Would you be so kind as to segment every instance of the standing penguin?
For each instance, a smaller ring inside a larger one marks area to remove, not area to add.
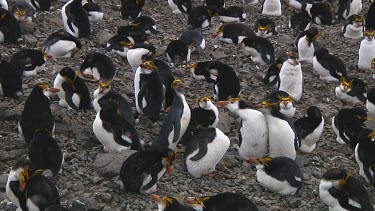
[[[9,199],[18,209],[25,210],[44,210],[52,205],[60,205],[60,198],[59,193],[57,189],[53,183],[47,178],[41,174],[43,170],[30,169],[31,164],[29,160],[23,159],[19,159],[13,166],[9,174],[8,179],[6,186],[6,192]]]
[[[371,88],[367,93],[366,107],[369,113],[375,114],[375,88]]]
[[[191,0],[168,0],[169,7],[171,8],[173,13],[176,14],[180,14],[182,13],[189,14],[192,8],[192,4]]]
[[[369,128],[366,128],[362,129],[358,136],[358,143],[355,148],[355,155],[356,161],[359,167],[359,174],[368,182],[373,185],[375,185],[375,178],[374,174],[375,170],[375,157],[373,153],[375,149],[375,134],[374,130],[368,129]]]
[[[357,14],[351,16],[346,20],[342,29],[343,35],[344,37],[352,39],[358,39],[362,37],[363,37],[364,23],[364,17],[359,15],[355,15]]]
[[[126,159],[122,165],[120,171],[119,179],[121,180],[124,186],[124,191],[129,192],[152,193],[156,191],[157,185],[158,180],[167,172],[167,174],[171,174],[172,170],[171,166],[174,160],[176,155],[175,151],[167,148],[156,149],[150,148],[152,149],[147,149],[136,152]]]
[[[319,78],[323,80],[332,81],[338,81],[343,77],[347,77],[346,68],[344,61],[342,60],[337,56],[330,54],[329,53],[327,49],[322,47],[315,50],[313,60],[313,66],[314,70],[318,73],[320,77]]]
[[[169,107],[172,105],[174,97],[174,92],[171,85],[175,79],[173,75],[172,71],[168,63],[158,59],[153,59],[152,61],[157,68],[157,71],[159,75],[159,77],[163,85],[163,93],[164,101],[163,103],[164,111]]]
[[[196,30],[185,30],[181,35],[179,39],[183,41],[189,46],[193,45],[195,47],[189,51],[191,51],[191,52],[195,49],[197,49],[200,54],[206,59],[210,59],[210,58],[204,50],[205,48],[205,40],[201,32],[200,32]]]
[[[95,23],[100,22],[103,18],[104,13],[102,11],[101,7],[92,0],[84,0],[82,3],[83,6],[87,13],[90,23]]]
[[[54,93],[59,92],[59,89],[54,88],[50,88],[47,83],[39,83],[34,86],[32,91],[26,100],[25,104],[18,123],[18,129],[20,138],[28,144],[38,129],[46,129],[54,136],[55,125],[50,107],[50,96]]]
[[[66,31],[67,32],[77,38],[88,38],[91,32],[91,28],[89,19],[86,11],[82,5],[82,0],[70,0],[62,7],[61,11],[63,23],[64,27]]]
[[[78,71],[76,72],[69,67],[64,67],[58,74],[55,79],[54,83],[54,87],[59,89],[61,91],[57,94],[60,99],[59,104],[60,106],[65,107],[76,110],[86,110],[91,108],[91,99],[89,90],[85,83],[82,79],[78,77]]]
[[[261,14],[266,15],[277,16],[281,16],[281,4],[280,0],[265,0],[262,4],[261,10]]]
[[[142,145],[134,126],[130,122],[124,118],[123,112],[119,104],[113,101],[110,101],[103,105],[103,106],[97,114],[95,119],[93,123],[93,131],[97,139],[102,143],[104,147],[104,151],[109,152],[117,152],[130,149],[135,150],[142,150]]]
[[[337,12],[338,18],[343,19],[347,19],[351,16],[354,15],[359,14],[362,9],[362,1],[360,0],[340,0],[339,3],[339,7]]]
[[[240,23],[229,23],[231,24],[226,24],[219,27],[217,31],[210,37],[212,37],[218,39],[214,41],[214,43],[216,48],[220,46],[221,42],[232,44],[240,44],[243,40],[244,38],[249,37],[255,36],[255,34],[251,29],[250,27]]]
[[[359,102],[366,102],[366,98],[367,86],[365,82],[360,79],[356,78],[342,78],[342,81],[339,86],[335,88],[335,92],[337,97],[341,100],[345,102],[350,102],[354,103]]]
[[[236,6],[229,6],[231,7],[224,8],[220,10],[219,10],[218,14],[219,14],[220,21],[226,23],[244,23],[246,20],[246,13],[243,8],[244,7]]]
[[[369,0],[370,6],[367,12],[365,19],[365,30],[375,30],[375,1],[373,0]]]
[[[190,29],[202,28],[206,28],[210,25],[211,21],[211,20],[214,16],[218,15],[218,11],[217,7],[213,6],[199,6],[191,9],[188,16],[188,24],[190,27]]]
[[[197,177],[205,176],[206,175],[211,176],[214,171],[217,164],[221,161],[224,156],[230,145],[230,140],[220,129],[216,128],[206,128],[202,127],[192,131],[193,135],[191,139],[187,144],[184,153],[184,164],[187,170],[192,176]]]
[[[374,38],[375,34],[375,30],[373,29],[372,31],[366,30],[364,33],[364,38],[361,43],[360,46],[359,50],[358,63],[358,68],[361,70],[370,70],[371,68],[371,62],[374,57],[375,59],[375,40]]]
[[[369,195],[365,187],[355,178],[348,172],[345,169],[334,168],[329,170],[324,173],[320,182],[319,188],[319,192],[320,200],[324,203],[329,206],[329,210],[335,211],[336,210],[354,210],[373,211],[374,209]]]
[[[321,2],[317,3],[314,3],[311,8],[306,7],[305,9],[309,14],[311,17],[312,21],[319,25],[332,25],[333,23],[333,17],[332,10],[330,4],[329,4],[325,2]]]
[[[101,80],[108,81],[113,79],[116,73],[115,67],[112,61],[109,57],[102,53],[98,52],[90,52],[85,58],[83,63],[81,64],[80,71],[83,77],[88,80],[97,81]]]
[[[227,107],[230,112],[235,114],[239,116],[241,120],[241,124],[239,130],[239,155],[241,160],[248,160],[249,156],[258,158],[265,156],[268,152],[267,146],[268,138],[268,128],[267,124],[266,119],[263,114],[259,111],[254,109],[243,100],[239,98],[232,98],[227,101],[220,101],[216,104]]]
[[[28,151],[28,158],[30,159],[31,165],[30,167],[34,169],[51,170],[54,175],[60,174],[62,171],[62,166],[64,162],[64,155],[60,147],[57,142],[52,136],[50,132],[46,129],[41,129],[35,131],[34,137],[31,139]]]
[[[299,58],[300,61],[306,61],[309,63],[313,63],[314,52],[319,46],[316,40],[320,35],[320,33],[316,27],[311,27],[311,28],[304,32],[300,37],[298,41],[297,50],[298,50]]]
[[[307,110],[307,117],[303,117],[295,121],[294,124],[295,129],[301,140],[301,143],[300,150],[305,153],[310,153],[314,150],[316,146],[316,142],[320,139],[324,126],[324,119],[322,116],[321,112],[318,107],[314,106],[310,106]]]
[[[184,134],[189,124],[191,116],[191,112],[184,95],[184,85],[181,80],[178,79],[173,82],[171,86],[175,93],[174,96],[173,103],[168,113],[166,118],[163,123],[159,136],[152,144],[153,147],[175,149],[178,143]]]
[[[6,0],[0,0],[0,7],[6,10],[8,10],[8,5]]]
[[[256,35],[260,37],[267,38],[271,37],[272,35],[276,35],[278,34],[277,27],[275,23],[275,22],[268,18],[258,18],[254,25],[254,31]]]
[[[21,37],[21,28],[19,23],[16,19],[12,14],[12,13],[5,9],[0,7],[0,43],[4,43],[2,42],[14,44],[18,42],[18,41]]]
[[[127,53],[129,49],[133,48],[134,42],[134,40],[130,37],[125,36],[121,35],[115,35],[109,39],[106,45],[106,50],[111,53],[114,52],[121,56],[121,57],[125,58],[127,57]]]
[[[145,2],[144,0],[136,1],[138,0],[121,0],[121,11],[122,19],[125,20],[129,19],[129,18],[134,20],[135,19],[138,17],[140,17],[142,13],[142,7],[144,6]]]
[[[275,62],[275,51],[273,46],[271,42],[268,40],[262,37],[254,36],[255,37],[250,37],[244,38],[240,45],[238,49],[242,48],[243,47],[251,56],[252,61],[257,64],[262,65],[271,64]]]
[[[266,85],[269,86],[273,86],[277,87],[278,86],[279,76],[280,71],[283,63],[284,63],[285,59],[280,57],[276,59],[275,63],[271,64],[268,69],[266,74],[263,78],[262,82]]]
[[[172,40],[168,45],[166,51],[167,58],[169,63],[176,64],[184,63],[187,65],[190,60],[190,53],[193,47],[193,45],[189,45],[189,47],[184,41],[180,40]]]
[[[294,32],[294,35],[296,35],[300,34],[305,31],[306,31],[310,28],[312,20],[309,14],[305,11],[301,11],[292,15],[289,21],[288,27]]]
[[[279,101],[280,112],[289,118],[293,118],[295,114],[296,110],[296,106],[294,101],[288,93],[284,91],[274,91],[268,95],[267,98],[278,99]]]
[[[133,27],[134,26],[138,26],[144,29],[147,35],[148,34],[156,34],[160,33],[156,30],[156,21],[150,16],[141,16],[137,18],[132,22]]]
[[[249,158],[249,161],[255,164],[257,170],[256,174],[257,182],[262,186],[268,190],[283,195],[294,195],[303,185],[303,176],[301,170],[296,162],[290,158],[281,156],[282,157],[262,157],[257,159],[253,158]]]
[[[3,59],[2,58],[0,54],[0,96],[9,97],[14,97],[22,95],[22,73],[16,66],[9,62]]]
[[[148,60],[155,58],[156,54],[156,48],[152,45],[151,44],[135,43],[132,48],[128,50],[127,55],[127,59],[134,73],[142,62]]]
[[[11,61],[10,62],[16,66],[22,73],[23,71],[23,76],[30,76],[35,75],[39,72],[43,71],[45,67],[46,60],[52,56],[48,55],[44,52],[40,50],[36,49],[22,49],[22,50],[16,53],[11,57]]]
[[[73,57],[82,47],[82,45],[79,39],[66,32],[53,32],[47,39],[44,44],[43,50],[46,54],[50,55],[54,58],[67,57]]]
[[[157,202],[158,208],[159,211],[194,211],[196,210],[192,208],[185,205],[181,203],[177,197],[176,198],[167,196],[163,196],[161,197],[155,194],[151,194],[151,199]]]
[[[279,85],[278,90],[284,91],[288,93],[292,98],[293,100],[298,101],[299,101],[302,96],[303,88],[303,78],[301,66],[299,62],[298,55],[294,52],[289,52],[288,58],[283,64],[280,71],[279,78]]]

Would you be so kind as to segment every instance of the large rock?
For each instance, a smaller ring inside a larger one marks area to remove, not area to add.
[[[219,121],[217,127],[218,128],[224,133],[227,134],[231,132],[231,128],[232,116],[231,118],[228,112],[224,113],[220,113],[219,117]]]
[[[131,155],[137,151],[131,150],[124,150],[126,151],[118,152],[113,152],[98,154],[95,161],[93,165],[93,168],[100,174],[106,177],[112,178],[116,176],[118,176],[120,169],[124,161]]]
[[[96,34],[96,37],[95,42],[99,45],[101,46],[106,44],[108,41],[112,36],[112,34],[105,30],[101,30],[100,32]]]

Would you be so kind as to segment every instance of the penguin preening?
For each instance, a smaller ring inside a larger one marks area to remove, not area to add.
[[[207,68],[209,63],[213,62],[211,61],[205,61],[201,62],[195,63],[186,67],[187,71],[190,71],[194,79],[199,80],[205,80],[209,83],[214,83],[217,77],[213,75],[209,72]]]
[[[265,0],[262,4],[261,10],[261,14],[265,15],[276,16],[281,16],[281,1],[279,0]]]
[[[361,42],[359,50],[358,63],[358,69],[363,70],[370,70],[371,68],[371,62],[375,57],[375,40],[374,38],[375,34],[375,30],[366,30],[364,33],[364,38]]]
[[[8,4],[6,0],[0,0],[0,8],[2,8],[6,10],[8,10]]]
[[[188,25],[192,28],[190,29],[202,28],[206,28],[210,25],[212,17],[216,16],[218,15],[218,11],[217,7],[213,6],[199,6],[191,9],[188,16]]]
[[[14,44],[18,42],[18,41],[21,37],[21,28],[19,23],[13,15],[12,13],[5,9],[0,7],[0,43],[4,43],[2,42]]]
[[[168,63],[158,59],[153,59],[152,61],[157,68],[157,72],[161,81],[163,85],[163,99],[164,97],[163,107],[164,111],[166,110],[172,105],[174,97],[174,92],[171,85],[175,79],[173,75],[172,71]]]
[[[371,88],[367,93],[366,107],[369,112],[373,114],[375,114],[375,88]]]
[[[230,7],[223,8],[219,10],[218,14],[221,22],[228,23],[244,23],[246,20],[246,13],[243,8],[244,7],[236,6],[228,6]]]
[[[219,27],[218,30],[210,37],[217,38],[214,42],[215,46],[214,47],[216,48],[220,46],[221,42],[232,44],[240,44],[243,40],[244,38],[249,37],[255,36],[255,34],[251,29],[250,27],[240,23],[229,23],[231,24],[226,24]]]
[[[146,31],[143,27],[134,25],[129,25],[125,26],[121,26],[118,28],[117,35],[120,35],[125,36],[129,39],[130,39],[133,44],[136,43],[143,43],[147,41],[148,39]]]
[[[339,7],[337,12],[338,18],[343,19],[348,19],[350,16],[358,14],[362,9],[362,1],[360,0],[340,0],[339,3]]]
[[[275,23],[275,22],[268,18],[258,18],[254,25],[254,31],[256,35],[260,37],[267,38],[271,37],[272,35],[276,35],[278,34],[277,27]]]
[[[299,101],[302,96],[303,88],[303,77],[302,72],[301,65],[299,62],[298,55],[294,52],[289,52],[288,58],[283,64],[280,71],[279,75],[278,90],[284,91],[288,93],[292,98],[293,100],[298,101]]]
[[[14,54],[11,58],[10,62],[16,66],[23,74],[23,76],[30,76],[35,75],[39,72],[44,71],[46,60],[52,56],[47,54],[41,50],[35,49],[22,49],[22,50]]]
[[[300,61],[305,61],[309,63],[313,63],[313,59],[315,50],[319,47],[317,40],[321,35],[317,27],[312,27],[306,31],[302,34],[300,36],[297,47],[298,52]]]
[[[57,189],[53,183],[47,178],[41,174],[43,170],[37,169],[31,169],[31,164],[29,160],[23,159],[19,159],[13,166],[9,174],[6,186],[6,192],[9,199],[18,209],[25,210],[44,210],[52,205],[60,205],[60,198],[59,193]]]
[[[314,70],[318,73],[320,77],[319,78],[323,80],[332,81],[339,81],[342,77],[346,78],[347,77],[346,68],[344,61],[342,60],[337,56],[330,54],[326,48],[321,47],[316,50],[315,49],[313,60],[313,66]]]
[[[293,30],[294,34],[297,35],[309,29],[311,25],[312,20],[308,12],[304,11],[302,11],[292,15],[289,21],[289,23],[288,27],[292,30]]]
[[[263,37],[253,36],[254,37],[250,37],[244,38],[239,47],[239,49],[242,48],[250,54],[251,56],[252,61],[257,64],[262,65],[271,64],[275,62],[275,51],[273,46],[271,42]]]
[[[303,185],[303,175],[298,165],[294,160],[287,157],[279,156],[281,157],[262,157],[257,159],[249,157],[249,161],[255,164],[257,170],[256,174],[257,182],[262,186],[268,190],[283,195],[294,195]]]
[[[172,170],[171,166],[174,160],[175,160],[176,152],[170,149],[166,148],[155,149],[151,148],[152,149],[146,149],[136,152],[129,157],[125,160],[121,167],[119,178],[122,182],[124,186],[124,190],[129,192],[152,193],[156,191],[157,185],[158,180],[165,174],[163,173],[171,174]]]
[[[155,194],[152,194],[151,197],[152,200],[156,201],[158,208],[159,211],[194,211],[196,210],[191,207],[189,207],[185,205],[178,200],[178,198],[166,196],[163,196],[161,197]]]
[[[194,46],[195,45],[191,44],[188,46],[184,41],[180,40],[172,40],[168,45],[166,51],[167,58],[169,63],[176,64],[185,63],[186,66],[190,60],[190,55],[191,51]]]
[[[345,102],[350,102],[354,103],[361,102],[365,103],[366,101],[367,84],[363,81],[361,79],[355,78],[342,78],[342,80],[339,86],[335,88],[335,92],[337,97],[341,100]]]
[[[355,15],[357,14],[351,16],[346,20],[342,29],[343,35],[344,37],[352,39],[358,39],[362,37],[363,37],[364,23],[364,17],[359,15]]]
[[[85,79],[93,81],[106,80],[106,81],[111,80],[113,79],[116,73],[116,70],[114,65],[112,61],[109,57],[102,53],[98,52],[91,52],[85,56],[84,62],[81,65],[80,70],[81,74]]]
[[[82,3],[83,6],[87,13],[90,23],[96,23],[102,20],[104,15],[100,6],[92,0],[84,0]]]
[[[192,4],[191,0],[168,0],[169,7],[171,8],[173,13],[176,14],[180,14],[182,13],[189,14],[192,8]]]
[[[268,69],[266,74],[263,78],[262,82],[268,86],[273,86],[278,87],[279,75],[282,65],[285,61],[285,59],[280,57],[276,59],[275,63],[271,64]]]
[[[333,17],[332,10],[330,4],[329,4],[325,2],[314,3],[311,8],[306,8],[306,10],[309,14],[311,17],[312,21],[319,25],[332,25],[333,23]]]
[[[375,30],[375,1],[373,0],[369,0],[370,6],[367,12],[365,19],[365,30]]]
[[[82,5],[82,0],[70,0],[63,6],[61,10],[62,18],[65,30],[70,34],[77,38],[88,38],[91,32],[91,27],[88,15],[86,11]]]
[[[147,35],[148,34],[156,34],[160,33],[156,30],[156,23],[154,19],[150,16],[141,16],[137,18],[131,23],[134,26],[138,26],[142,28],[143,28]]]
[[[198,51],[204,58],[209,60],[210,58],[204,50],[205,48],[205,40],[201,32],[194,30],[185,30],[181,35],[179,39],[180,40],[184,41],[188,46],[193,45],[195,46],[193,47],[195,48],[191,49],[191,52],[195,49],[199,50]]]
[[[16,66],[9,62],[3,59],[2,58],[0,54],[0,96],[9,97],[14,97],[22,95],[22,90],[23,92],[22,85],[22,73]]]
[[[118,54],[120,56],[124,58],[128,57],[127,56],[127,52],[129,51],[129,49],[133,48],[134,42],[134,40],[130,37],[125,36],[121,35],[115,35],[109,39],[106,45],[106,48],[107,52],[114,52]]]
[[[39,83],[34,86],[32,91],[26,100],[25,104],[18,123],[18,129],[20,138],[28,144],[38,129],[46,129],[54,136],[55,125],[50,107],[50,101],[49,97],[54,93],[61,91],[56,88],[50,88],[47,83]]]
[[[178,79],[172,82],[171,88],[174,90],[174,96],[172,106],[171,106],[166,118],[163,123],[159,136],[152,144],[153,147],[175,149],[180,140],[184,134],[189,124],[191,116],[191,112],[189,106],[186,101],[184,94],[184,85],[181,80]]]
[[[152,45],[151,44],[135,43],[132,48],[128,50],[127,55],[127,59],[134,73],[135,72],[136,72],[140,64],[144,61],[150,60],[155,58],[156,56],[156,48]]]
[[[12,5],[11,12],[17,20],[17,21],[22,22],[32,22],[32,20],[36,18],[36,12],[32,6],[26,2],[24,1],[17,1]]]
[[[358,136],[358,143],[355,148],[355,158],[357,163],[359,167],[359,174],[368,182],[373,185],[375,185],[375,178],[374,174],[375,170],[375,157],[372,152],[375,150],[375,132],[372,130],[367,128],[363,128],[365,129],[362,129]]]
[[[53,32],[47,39],[44,44],[43,50],[46,54],[50,55],[54,58],[67,57],[73,57],[82,47],[82,45],[79,39],[66,32]]]

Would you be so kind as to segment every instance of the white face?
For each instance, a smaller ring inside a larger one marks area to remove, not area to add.
[[[288,63],[289,63],[294,66],[298,65],[296,61],[299,61],[294,59],[288,58]]]
[[[234,101],[236,102],[230,102],[225,106],[232,112],[238,109],[239,108],[239,104],[238,101]]]
[[[50,89],[45,89],[47,90],[43,90],[43,94],[48,98],[49,98],[54,94],[48,90]]]
[[[25,168],[20,168],[22,167],[18,168],[15,170],[12,169],[9,174],[8,179],[10,181],[18,181],[20,180],[20,176],[24,169]]]
[[[341,84],[340,85],[339,87],[342,92],[345,93],[349,92],[351,89],[351,88],[345,85]]]
[[[207,102],[201,101],[203,102],[199,102],[199,107],[204,108],[202,109],[208,110],[213,106],[212,102],[208,100]]]
[[[281,101],[279,104],[280,108],[285,109],[289,109],[293,107],[293,105],[291,101]]]

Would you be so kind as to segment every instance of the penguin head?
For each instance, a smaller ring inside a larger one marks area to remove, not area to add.
[[[65,80],[66,82],[70,84],[74,84],[78,75],[79,71],[75,71],[69,67],[64,67],[59,73]]]
[[[141,68],[142,73],[145,74],[150,74],[158,69],[157,68],[157,67],[152,60],[147,60],[149,61],[145,61],[139,65]]]
[[[32,178],[37,175],[42,173],[44,171],[39,169],[37,170],[30,169],[30,165],[31,165],[30,161],[28,159],[22,158],[23,159],[18,160],[12,167],[11,171],[9,175],[9,180],[12,181],[19,181],[20,184],[19,189],[20,192],[24,192],[26,187],[27,182]]]
[[[169,207],[171,207],[175,204],[179,204],[180,203],[177,197],[162,196],[162,197],[159,196],[155,194],[152,194],[151,197],[152,200],[156,201],[158,205],[158,209],[161,210],[165,210]],[[173,209],[172,207],[171,211]]]
[[[211,106],[214,106],[212,102],[210,97],[206,96],[199,98],[198,103],[199,108],[206,109],[204,110],[209,110],[213,107]]]
[[[366,30],[364,33],[365,40],[366,39],[370,41],[372,41],[374,38],[375,34],[375,30]]]
[[[359,107],[355,107],[350,109],[351,113],[355,115],[358,118],[364,122],[370,119],[367,114],[366,110],[362,109],[364,108]]]
[[[219,14],[220,8],[219,8],[216,6],[206,6],[208,14],[210,17],[218,16]]]
[[[169,151],[165,152],[163,157],[162,158],[162,163],[165,168],[166,168],[166,172],[167,174],[171,174],[172,173],[172,169],[171,166],[174,160],[175,160],[176,152],[177,151],[171,150],[167,150]]]
[[[306,31],[306,39],[308,42],[309,46],[310,46],[312,42],[316,41],[319,37],[320,36],[320,32],[319,32],[318,28],[314,27],[312,27]]]
[[[205,197],[189,198],[188,197],[185,201],[185,203],[191,206],[197,210],[202,210],[206,207],[205,204],[209,199],[210,201],[210,197],[206,196]]]
[[[35,48],[35,50],[34,48],[35,52],[41,55],[43,60],[46,61],[48,59],[52,58],[52,55],[47,54],[40,48]]]
[[[275,65],[280,72],[282,65],[285,61],[285,59],[281,57],[278,57],[275,62]]]
[[[274,92],[278,94],[276,96],[279,100],[279,104],[280,108],[285,109],[289,109],[294,107],[295,105],[294,100],[292,98],[287,92],[283,91],[278,91]]]
[[[48,98],[49,98],[55,93],[59,92],[60,90],[56,88],[50,87],[48,83],[43,82],[39,82],[41,83],[38,83],[34,86],[33,91],[34,92],[38,92],[42,93]]]
[[[258,167],[256,168],[261,168],[265,166],[269,166],[272,160],[272,157],[266,156],[264,157],[257,158],[251,157],[250,158],[249,156],[248,161],[256,166]]]
[[[333,186],[337,189],[341,189],[347,182],[350,178],[351,176],[351,172],[346,170],[337,168],[334,168],[327,171],[323,174],[322,179],[326,180],[331,181],[333,182]]]
[[[293,51],[290,51],[286,54],[288,54],[288,60],[287,58],[288,63],[294,66],[300,65],[299,60],[299,56],[297,52]]]
[[[221,101],[217,102],[217,105],[224,106],[227,108],[228,108],[229,111],[234,112],[239,109],[243,109],[250,108],[250,107],[246,102],[246,101],[240,98],[229,98],[229,100],[227,101]]]
[[[108,81],[102,80],[99,81],[99,86],[98,91],[99,89],[99,94],[103,94],[104,95],[108,93],[111,89],[111,84],[112,80],[106,80]]]
[[[257,32],[259,32],[260,36],[262,36],[269,33],[270,29],[271,29],[270,20],[266,18],[260,18],[262,19],[258,19],[257,22],[258,23],[257,26]]]
[[[179,79],[177,79],[173,81],[171,85],[172,90],[174,90],[179,93],[182,93],[184,91],[184,87],[185,87],[183,82]]]
[[[317,119],[321,119],[322,117],[321,112],[319,108],[315,106],[310,106],[307,110],[307,115],[310,117],[315,117]]]
[[[19,22],[23,22],[25,20],[26,16],[27,10],[22,8],[21,9],[17,6],[15,6],[13,16],[14,14],[14,16]]]
[[[218,36],[221,37],[224,29],[224,25],[223,25],[219,27],[217,31],[213,34],[212,33],[211,37],[214,38]]]
[[[341,84],[340,82],[339,88],[340,88],[342,92],[346,93],[350,91],[351,91],[353,84],[354,79],[353,81],[353,79],[349,78],[342,77],[341,80]]]
[[[116,35],[114,36],[108,40],[107,45],[106,43],[106,48],[107,52],[111,52],[112,50],[123,51],[125,47],[126,48],[129,49],[133,48],[134,42],[134,41],[132,38],[121,35]],[[125,53],[127,53],[126,51]]]
[[[363,27],[364,21],[364,16],[359,15],[355,14],[353,16],[353,22],[352,24],[356,27]]]

